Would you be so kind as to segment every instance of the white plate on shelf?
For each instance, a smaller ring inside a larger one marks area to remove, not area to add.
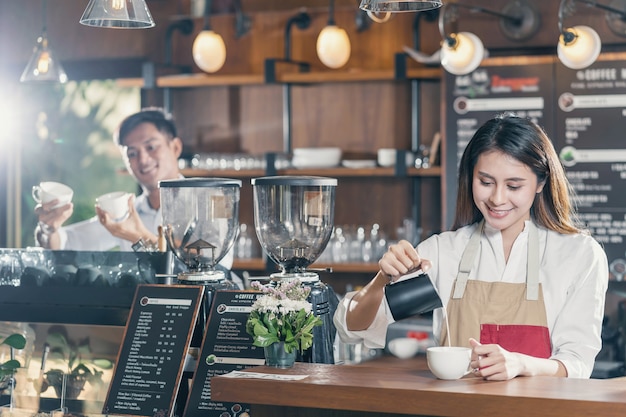
[[[367,168],[373,168],[377,166],[376,160],[343,160],[341,163],[343,167],[350,168],[358,169]]]

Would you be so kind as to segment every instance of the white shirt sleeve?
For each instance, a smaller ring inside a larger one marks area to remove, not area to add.
[[[552,345],[552,359],[560,360],[567,370],[569,378],[590,378],[596,357],[602,346],[601,333],[609,275],[606,255],[601,246],[589,236],[579,235],[565,239],[548,235],[548,245],[555,247],[557,253],[562,253],[554,259],[543,259],[550,273],[542,283]]]
[[[92,218],[63,227],[59,230],[61,234],[61,249],[69,250],[92,251],[108,251],[118,246],[119,240],[110,234],[106,229],[99,221],[97,217]]]
[[[387,328],[393,322],[393,318],[391,314],[384,297],[373,322],[368,329],[361,331],[351,331],[347,329],[346,320],[346,314],[352,298],[357,292],[348,292],[338,304],[333,320],[339,336],[343,342],[354,344],[363,343],[369,349],[385,348]]]

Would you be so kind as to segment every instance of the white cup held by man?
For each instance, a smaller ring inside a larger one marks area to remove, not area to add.
[[[73,190],[68,186],[61,183],[47,181],[49,182],[42,182],[38,185],[33,186],[32,191],[32,195],[35,201],[40,204],[45,204],[58,199],[58,203],[52,208],[57,208],[70,203],[73,197]]]
[[[444,380],[456,380],[466,375],[470,372],[469,367],[471,360],[471,348],[465,347],[436,346],[427,348],[427,364],[432,373],[438,378]]]
[[[102,195],[96,199],[96,203],[100,209],[106,211],[114,222],[120,222],[126,219],[129,214],[128,202],[130,194],[126,192],[119,191],[117,192],[113,192]]]

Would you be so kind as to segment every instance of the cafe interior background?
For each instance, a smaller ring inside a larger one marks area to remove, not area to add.
[[[561,72],[577,80],[603,81],[608,72],[622,79],[626,57],[626,1],[458,0],[458,7],[442,18],[443,11],[369,15],[358,8],[358,0],[213,0],[207,10],[205,0],[145,0],[156,26],[144,29],[118,29],[87,26],[79,23],[88,1],[64,0],[0,0],[0,248],[25,248],[34,244],[32,233],[36,223],[31,188],[42,180],[65,182],[75,190],[73,222],[93,216],[94,197],[112,190],[139,191],[128,173],[111,138],[121,118],[146,106],[163,106],[173,113],[185,146],[182,164],[186,175],[235,176],[243,180],[240,222],[253,227],[250,178],[270,172],[256,166],[248,171],[216,170],[203,158],[214,155],[231,160],[244,156],[263,161],[267,154],[276,154],[276,161],[288,161],[294,148],[340,146],[344,160],[373,161],[379,148],[397,148],[411,153],[410,168],[369,168],[349,173],[343,168],[283,171],[339,177],[335,224],[356,235],[360,225],[368,235],[376,224],[391,240],[403,233],[422,238],[449,227],[453,209],[457,148],[464,121],[458,99],[459,82],[468,82],[478,90],[469,93],[481,97],[479,76],[500,70],[500,80],[533,81],[547,98],[544,110],[526,113],[552,126],[553,138],[568,145],[571,138],[556,138],[557,101],[553,89]],[[626,288],[620,283],[626,270],[626,243],[606,231],[612,269],[612,282],[607,299],[606,347],[599,357],[609,363],[624,361],[626,330]],[[602,51],[586,68],[601,70],[569,69],[556,57],[560,31],[574,25],[585,25],[598,32]],[[437,55],[443,39],[456,32],[474,33],[488,52],[472,80],[457,67],[443,69]],[[322,279],[340,293],[366,283],[376,270],[375,258],[339,261],[327,255],[335,271]],[[39,37],[43,35],[68,80],[19,82]],[[96,356],[114,358],[123,328],[98,325],[99,331],[90,334],[81,325],[66,325],[73,339],[89,334]],[[330,56],[319,56],[316,50],[317,37],[327,25],[344,29],[349,49]],[[194,40],[209,29],[223,38],[225,58],[193,57]],[[598,148],[621,138],[624,122],[621,108],[616,119],[595,122],[609,129],[597,141]],[[236,270],[262,275],[268,267],[264,259],[238,259]],[[50,324],[30,323],[37,335],[32,354],[34,362],[40,355]],[[626,201],[612,201],[619,215],[626,213]],[[616,84],[612,92],[618,102],[626,88]],[[511,19],[508,13],[521,13],[522,19]],[[621,228],[616,218],[607,228]],[[0,321],[8,317],[0,306]]]

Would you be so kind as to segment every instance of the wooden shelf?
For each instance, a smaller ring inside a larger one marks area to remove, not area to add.
[[[394,70],[379,70],[377,71],[355,71],[345,72],[337,71],[319,72],[283,73],[277,77],[278,82],[287,83],[296,83],[301,84],[312,83],[351,82],[374,81],[390,81],[394,80]],[[440,79],[443,71],[439,68],[420,68],[407,71],[407,79]]]
[[[377,263],[329,263],[326,262],[322,263],[314,263],[309,267],[313,269],[322,269],[331,268],[334,273],[374,273],[378,272],[379,268]],[[266,268],[265,262],[263,258],[255,258],[251,259],[234,259],[232,269],[235,270],[264,271]]]
[[[220,86],[265,85],[265,74],[218,74],[194,73],[190,74],[167,75],[158,77],[156,81],[156,86],[162,88],[186,88]],[[277,83],[309,84],[347,82],[382,81],[394,81],[394,70],[369,70],[365,71],[355,70],[353,71],[295,72],[282,73],[277,76]],[[407,79],[430,79],[437,80],[441,78],[442,74],[441,68],[426,67],[407,70]],[[143,78],[116,79],[116,84],[122,87],[145,87]]]
[[[260,271],[265,270],[266,266],[264,258],[239,259],[233,259],[233,264],[232,269],[237,270],[247,270]]]
[[[322,269],[330,267],[333,273],[370,273],[374,274],[378,272],[379,268],[378,263],[315,263],[311,265],[311,268],[318,269]]]
[[[232,169],[216,170],[201,169],[191,168],[186,168],[181,171],[182,175],[186,177],[210,177],[233,178],[246,178],[261,177],[266,175],[266,171],[258,169],[236,170]]]
[[[241,74],[219,75],[210,75],[203,73],[195,73],[193,74],[188,74],[168,76],[163,76],[158,78],[156,83],[158,87],[182,88],[189,87],[217,86],[238,85],[247,85],[264,84],[264,74]]]
[[[321,176],[344,177],[395,177],[395,172],[394,168],[384,168],[380,167],[372,168],[353,168],[335,167],[333,168],[303,169],[291,169],[277,170],[277,175],[298,175]],[[219,177],[242,178],[249,178],[265,176],[268,174],[263,170],[235,170],[231,169],[219,170],[213,170],[186,168],[181,171],[185,177]],[[437,177],[441,175],[441,167],[438,166],[429,168],[411,168],[407,169],[407,176],[412,177]]]

